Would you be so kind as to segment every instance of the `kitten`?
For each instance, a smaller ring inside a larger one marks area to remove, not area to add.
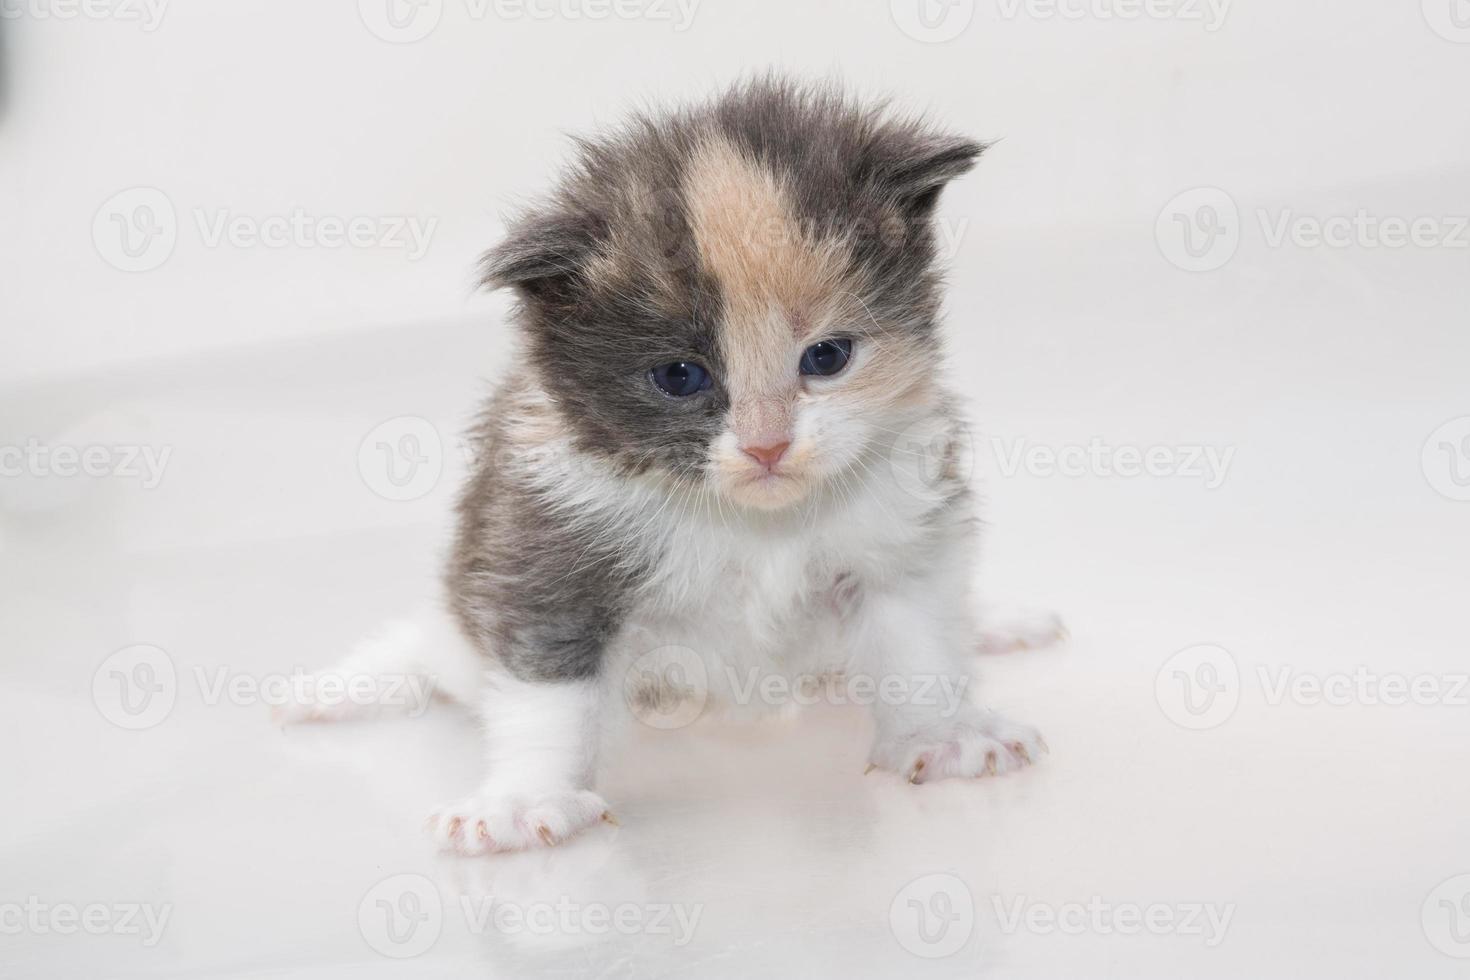
[[[737,87],[704,106],[635,119],[614,133],[579,142],[580,157],[546,201],[520,219],[483,261],[486,285],[515,291],[524,349],[475,431],[478,465],[459,502],[459,532],[447,575],[450,608],[471,651],[449,666],[450,639],[408,635],[361,650],[345,670],[373,672],[409,661],[483,712],[488,773],[477,793],[441,809],[431,825],[442,846],[469,854],[558,843],[610,815],[593,782],[604,729],[630,714],[661,725],[685,695],[702,707],[757,702],[769,676],[840,685],[865,677],[877,729],[869,763],[916,782],[1003,773],[1029,764],[1044,745],[1035,730],[978,709],[968,700],[969,663],[980,642],[969,595],[975,526],[953,400],[938,381],[940,284],[932,222],[942,187],[974,166],[983,146],[825,89],[766,78]]]

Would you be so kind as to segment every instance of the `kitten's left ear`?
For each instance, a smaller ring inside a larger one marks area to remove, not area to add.
[[[484,255],[481,261],[482,283],[490,289],[512,288],[529,300],[553,301],[568,294],[575,286],[588,256],[596,245],[599,224],[589,216],[548,209],[526,215],[512,225],[505,239]]]
[[[972,169],[987,145],[967,138],[927,132],[906,131],[890,138],[880,150],[877,173],[885,188],[899,200],[911,217],[925,220],[933,213],[941,191],[950,181]]]

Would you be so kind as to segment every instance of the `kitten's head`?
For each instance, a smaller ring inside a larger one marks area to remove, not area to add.
[[[641,116],[610,136],[579,141],[579,159],[547,202],[524,216],[485,260],[486,283],[518,291],[531,365],[584,451],[605,455],[630,472],[654,472],[704,483],[738,504],[773,510],[801,501],[823,481],[862,464],[862,456],[934,399],[940,349],[935,327],[938,293],[932,217],[941,187],[973,166],[983,146],[853,102],[835,91],[767,79],[740,87],[706,106],[658,117]]]

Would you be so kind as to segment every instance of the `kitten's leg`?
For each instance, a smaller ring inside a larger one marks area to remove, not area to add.
[[[982,611],[977,646],[978,653],[997,654],[1042,649],[1065,641],[1069,634],[1060,616],[1055,613],[1023,610],[1000,613],[986,609]]]
[[[971,697],[972,677],[967,662],[974,645],[975,632],[965,613],[965,590],[958,582],[938,577],[905,581],[865,596],[857,619],[858,659],[855,669],[875,675],[880,693],[874,707],[877,730],[869,766],[893,770],[915,784],[945,778],[996,775],[1029,765],[1046,749],[1037,730],[976,706]],[[905,691],[903,698],[881,696],[886,682],[890,691]]]
[[[373,715],[384,711],[417,716],[427,709],[430,699],[437,694],[471,705],[479,698],[485,658],[472,646],[445,611],[425,607],[410,618],[387,621],[374,633],[355,644],[347,656],[333,667],[301,676],[288,692],[286,702],[272,707],[272,718],[279,723],[334,721]]]
[[[480,789],[469,797],[437,809],[430,819],[431,831],[442,847],[467,855],[557,844],[601,820],[612,820],[605,801],[592,790],[600,738],[603,694],[599,681],[521,681],[498,671],[487,683],[482,705],[488,775]]]

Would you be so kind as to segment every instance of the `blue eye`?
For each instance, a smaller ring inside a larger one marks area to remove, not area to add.
[[[693,395],[709,387],[711,382],[709,374],[703,366],[693,362],[681,361],[657,366],[651,370],[651,377],[657,387],[669,396],[682,398]]]
[[[810,347],[803,353],[800,364],[800,373],[804,375],[830,376],[839,373],[847,364],[850,358],[852,349],[852,341],[848,339],[833,339],[822,341]]]

